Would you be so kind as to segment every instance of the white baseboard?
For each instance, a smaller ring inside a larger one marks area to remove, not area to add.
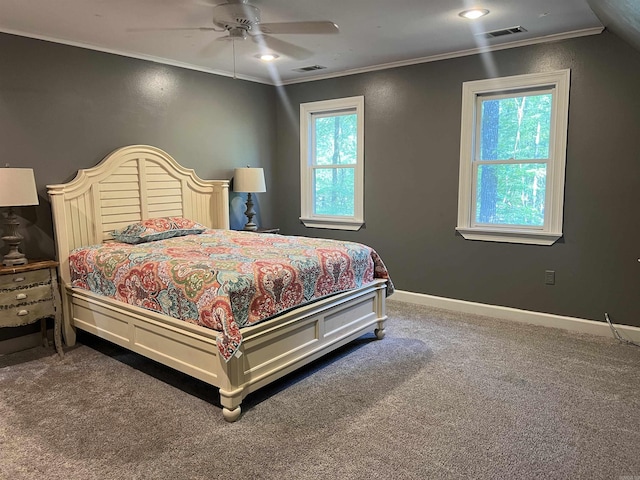
[[[475,314],[525,323],[557,328],[584,333],[613,337],[612,331],[604,319],[604,311],[602,322],[571,317],[518,309],[513,308],[472,302],[411,292],[396,290],[390,300],[394,300],[456,311],[466,313]],[[640,328],[635,326],[615,324],[615,328],[623,338],[636,342],[640,342]]]

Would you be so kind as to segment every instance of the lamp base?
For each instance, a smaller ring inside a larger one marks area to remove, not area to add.
[[[5,230],[7,234],[1,238],[9,247],[9,253],[5,255],[2,262],[4,266],[11,266],[24,265],[28,263],[28,261],[24,254],[19,251],[18,248],[23,238],[18,232],[19,223],[16,216],[13,212],[12,208],[9,208],[9,211],[5,221]]]
[[[256,214],[253,208],[254,206],[251,193],[247,193],[247,200],[246,204],[247,208],[244,214],[247,216],[248,220],[244,227],[244,231],[256,231],[258,227],[253,221],[253,218]]]
[[[22,254],[22,258],[12,259],[8,259],[7,256],[4,257],[2,262],[3,266],[10,267],[29,264],[28,263],[28,259]]]

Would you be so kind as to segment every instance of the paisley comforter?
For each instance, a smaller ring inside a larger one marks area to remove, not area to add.
[[[75,249],[70,256],[72,286],[84,289],[176,318],[220,331],[217,342],[220,353],[227,361],[237,352],[242,340],[241,327],[252,325],[287,310],[326,296],[358,287],[377,278],[388,279],[387,295],[393,293],[393,286],[383,262],[372,248],[356,243],[322,239],[219,230],[208,230],[203,234],[186,236],[133,245],[115,242]]]

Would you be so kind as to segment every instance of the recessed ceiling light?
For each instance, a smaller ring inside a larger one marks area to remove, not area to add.
[[[489,10],[485,9],[470,9],[459,13],[459,16],[469,19],[476,19],[486,15],[489,14]]]
[[[270,54],[260,54],[256,55],[256,57],[265,62],[270,62],[275,60],[280,57],[276,54],[268,53]]]

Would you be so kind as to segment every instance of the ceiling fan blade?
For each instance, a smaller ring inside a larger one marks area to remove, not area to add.
[[[252,40],[259,45],[265,50],[270,50],[274,52],[280,53],[291,58],[300,60],[308,58],[312,55],[312,52],[303,48],[282,40],[262,34],[252,35]]]
[[[158,31],[205,31],[224,32],[224,30],[213,28],[215,27],[150,27],[148,28],[129,28],[125,30],[128,32],[135,32]]]
[[[309,21],[305,22],[291,22],[269,23],[259,23],[257,26],[262,33],[271,34],[332,34],[339,33],[339,29],[337,25],[330,21]]]

